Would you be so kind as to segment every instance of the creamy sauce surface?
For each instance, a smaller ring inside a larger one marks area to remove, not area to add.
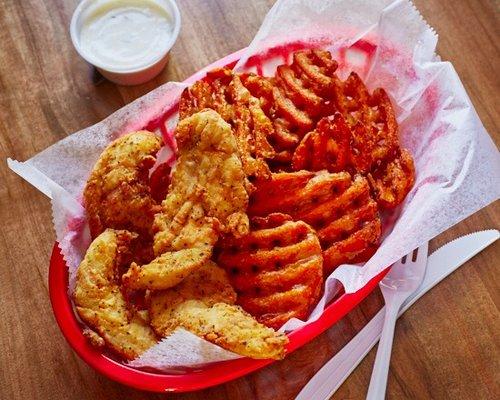
[[[80,33],[80,45],[87,58],[97,65],[103,68],[118,71],[129,71],[141,68],[151,64],[160,59],[169,44],[174,28],[174,22],[172,16],[163,8],[151,0],[111,0],[99,2],[84,18]]]

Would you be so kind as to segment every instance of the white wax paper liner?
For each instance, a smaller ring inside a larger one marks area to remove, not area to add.
[[[138,368],[152,367],[173,373],[178,373],[186,367],[193,368],[203,366],[210,362],[226,361],[236,359],[242,357],[237,354],[231,352],[198,337],[192,333],[179,327],[168,337],[163,339],[155,346],[149,349],[138,358],[128,363],[128,365]]]
[[[273,74],[276,66],[284,61],[282,53],[276,52],[275,59],[266,58],[263,64],[254,61],[270,48],[294,42],[306,47],[314,45],[328,48],[339,62],[339,75],[344,78],[350,70],[358,71],[370,90],[383,86],[393,99],[400,125],[402,143],[414,156],[417,174],[415,186],[399,209],[384,216],[384,240],[376,254],[362,267],[343,264],[326,279],[325,293],[307,321],[291,320],[281,330],[293,330],[319,318],[326,303],[338,292],[340,281],[348,293],[359,289],[386,267],[412,250],[498,198],[500,193],[500,159],[497,149],[482,125],[451,63],[440,61],[435,52],[437,37],[410,2],[405,0],[391,1],[346,0],[328,1],[283,0],[276,3],[268,14],[259,31],[236,67],[240,70],[259,70],[265,74]],[[155,90],[96,125],[68,137],[22,164],[12,161],[11,168],[53,199],[54,221],[58,240],[71,272],[75,270],[89,239],[82,224],[79,235],[63,222],[70,221],[78,227],[82,220],[82,210],[78,200],[89,171],[103,148],[116,136],[144,126],[177,100],[184,85],[170,83]],[[182,366],[187,367],[223,360],[236,355],[199,350],[208,344],[194,335],[181,333],[163,340],[134,362],[135,366],[165,369]],[[186,356],[171,352],[180,339],[184,342]],[[194,359],[187,353],[196,353]]]

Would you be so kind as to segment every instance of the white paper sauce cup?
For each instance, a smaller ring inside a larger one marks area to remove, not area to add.
[[[168,60],[169,52],[176,40],[179,33],[181,22],[179,10],[174,0],[83,0],[76,9],[72,17],[70,28],[71,39],[75,48],[82,58],[96,67],[103,76],[116,83],[123,85],[135,85],[143,83],[153,78],[162,71]]]

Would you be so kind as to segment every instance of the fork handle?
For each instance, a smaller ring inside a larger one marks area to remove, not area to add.
[[[392,346],[396,322],[400,304],[398,305],[390,304],[385,310],[384,324],[378,348],[366,400],[383,400],[385,397],[389,369],[392,349]]]

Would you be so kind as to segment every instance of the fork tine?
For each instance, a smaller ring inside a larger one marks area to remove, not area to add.
[[[416,260],[420,261],[423,257],[427,257],[428,255],[428,242],[426,242],[418,248],[417,256]]]

